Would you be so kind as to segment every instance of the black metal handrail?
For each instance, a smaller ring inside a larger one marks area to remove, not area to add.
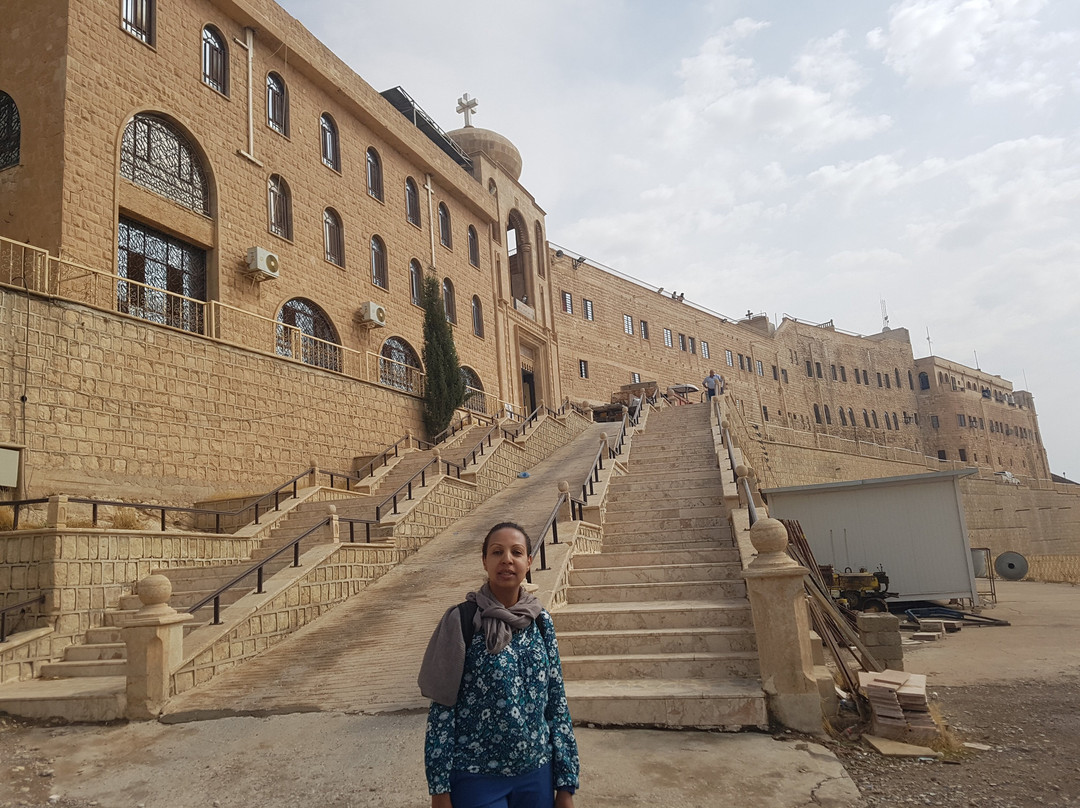
[[[594,484],[599,482],[600,477],[599,472],[604,468],[603,462],[606,446],[605,442],[601,441],[593,464],[585,480],[582,484],[582,502],[587,504],[588,496],[594,494]]]
[[[462,466],[467,467],[471,461],[475,466],[477,454],[481,456],[485,455],[484,448],[485,441],[489,448],[492,443],[492,435],[495,431],[500,429],[499,425],[496,421],[492,426],[472,449],[463,456],[462,461]]]
[[[46,595],[43,593],[38,596],[0,609],[0,643],[6,642],[7,636],[7,616],[9,612],[19,610],[19,616],[22,616],[30,605],[45,603]]]
[[[541,409],[547,409],[543,405],[538,405],[530,414],[523,419],[520,425],[520,432],[516,425],[513,430],[507,430],[503,428],[503,433],[513,441],[520,436],[524,436],[530,425],[536,422],[539,418]]]
[[[377,468],[386,465],[390,456],[398,457],[400,444],[409,442],[410,437],[406,435],[374,457],[367,465],[357,472],[358,478],[363,479],[368,476],[372,476]],[[377,461],[381,461],[378,466],[375,465]],[[366,470],[365,474],[359,472]]]
[[[608,441],[609,449],[609,456],[613,459],[622,453],[622,448],[628,424],[628,413],[624,413],[617,436],[616,436],[614,448],[610,448],[612,442]]]
[[[451,475],[451,469],[457,470],[456,476],[459,480],[464,467],[435,456],[395,491],[376,506],[375,513],[376,522],[381,522],[382,512],[387,505],[392,503],[391,514],[397,514],[399,497],[402,493],[406,494],[405,501],[413,500],[413,483],[419,478],[421,487],[426,487],[426,472],[432,465],[436,465],[436,473],[440,472],[438,463],[447,466],[447,475]]]
[[[552,538],[551,544],[558,544],[558,516],[564,502],[569,501],[572,521],[578,521],[582,520],[583,508],[585,503],[572,497],[567,493],[560,492],[556,504],[544,525],[537,533],[536,544],[532,549],[532,558],[540,557],[540,571],[547,570],[545,540],[550,531]],[[532,583],[531,567],[526,576],[527,582]]]

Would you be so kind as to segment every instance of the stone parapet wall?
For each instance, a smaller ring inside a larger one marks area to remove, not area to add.
[[[974,547],[989,547],[994,558],[1006,551],[1018,552],[1028,558],[1067,558],[1080,555],[1080,491],[1035,490],[998,481],[964,478],[960,482],[970,543]],[[1033,565],[1029,577],[1040,580],[1059,580],[1052,578],[1042,578]],[[1047,574],[1054,574],[1054,570],[1067,568],[1054,563],[1045,567]]]
[[[303,559],[304,569],[295,571],[292,580],[283,580],[275,575],[276,591],[269,590],[262,595],[252,594],[232,606],[231,610],[248,608],[250,613],[221,636],[213,637],[216,627],[206,626],[193,633],[185,642],[185,662],[173,675],[174,692],[179,693],[208,681],[218,674],[255,656],[285,639],[294,632],[363,589],[398,563],[402,552],[392,548],[376,548],[347,543],[314,548]]]
[[[1038,555],[1027,556],[1029,571],[1026,579],[1054,583],[1061,583],[1080,584],[1080,554],[1058,556]]]

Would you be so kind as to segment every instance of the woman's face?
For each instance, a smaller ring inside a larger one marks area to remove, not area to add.
[[[514,597],[515,603],[517,593],[531,565],[531,560],[524,535],[519,531],[512,528],[502,528],[490,536],[483,562],[491,590],[497,595],[501,592]]]

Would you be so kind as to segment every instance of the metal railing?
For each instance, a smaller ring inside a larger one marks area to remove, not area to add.
[[[396,442],[385,448],[357,472],[358,479],[363,479],[374,475],[375,470],[383,466],[387,465],[390,457],[398,457],[400,448],[403,443],[407,445],[411,438],[407,435],[401,438]]]
[[[578,522],[582,517],[582,509],[585,504],[564,493],[559,493],[556,503],[543,527],[538,531],[535,545],[532,549],[531,555],[533,560],[539,555],[540,563],[539,569],[543,571],[548,569],[546,559],[546,538],[550,532],[551,538],[551,544],[558,544],[558,515],[564,503],[569,501],[571,510],[571,519]],[[532,584],[531,569],[526,573],[526,580]]]
[[[404,493],[403,501],[409,501],[413,499],[413,484],[419,478],[421,488],[426,487],[426,481],[427,471],[432,465],[436,465],[435,474],[439,473],[441,465],[446,465],[446,475],[451,475],[452,470],[456,471],[456,478],[460,479],[463,467],[450,461],[435,457],[427,463],[395,491],[376,506],[375,513],[375,521],[381,523],[383,511],[388,505],[392,506],[390,513],[397,514],[399,499]]]
[[[500,425],[496,422],[481,438],[475,446],[463,456],[462,461],[463,468],[471,464],[476,465],[476,461],[477,455],[483,456],[485,454],[484,449],[485,443],[490,449],[492,442],[492,436],[496,431],[500,430]]]
[[[750,487],[749,478],[745,477],[739,479],[742,486],[742,492],[746,499],[746,505],[749,517],[749,526],[753,526],[757,520],[756,506],[754,500],[753,493]]]
[[[43,604],[46,599],[45,593],[36,597],[0,609],[0,643],[5,642],[8,636],[7,627],[8,614],[12,612],[19,611],[18,617],[23,616],[27,611],[29,606],[36,604]]]

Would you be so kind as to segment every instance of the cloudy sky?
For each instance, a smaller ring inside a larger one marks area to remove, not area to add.
[[[1034,393],[1052,470],[1080,480],[1080,429],[1073,428],[1069,400],[1080,401],[1080,104],[1080,3],[1071,0],[607,0],[355,2],[351,0],[278,0],[378,91],[401,84],[447,131],[462,125],[453,108],[464,91],[480,100],[474,123],[507,135],[524,155],[522,182],[548,212],[548,236],[554,243],[733,317],[750,310],[821,323],[831,319],[842,329],[867,335],[882,330],[881,299],[886,301],[890,326],[909,328],[916,358],[932,353],[995,373]]]

